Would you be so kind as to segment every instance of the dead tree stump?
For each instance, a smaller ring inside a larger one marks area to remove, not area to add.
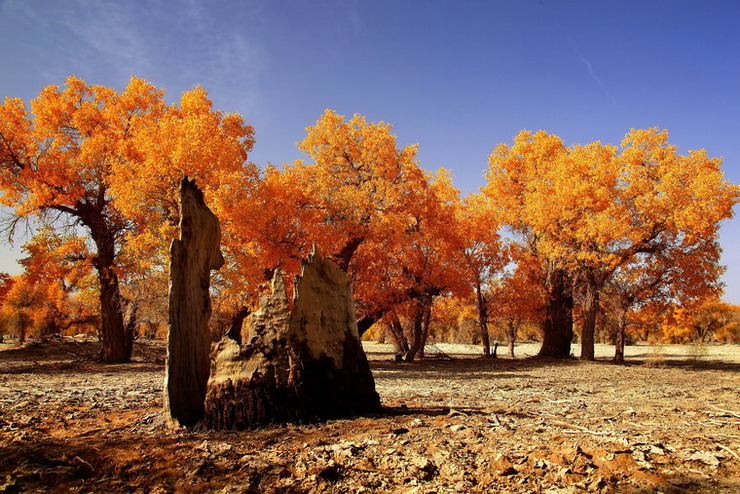
[[[276,272],[271,284],[271,291],[262,295],[259,308],[252,316],[244,346],[228,335],[219,342],[212,356],[212,365],[205,405],[206,422],[209,427],[219,429],[240,429],[253,428],[275,422],[322,420],[377,410],[380,406],[372,375],[358,335],[349,277],[331,262],[314,252],[304,264],[302,275],[297,281],[292,307],[288,303],[286,288],[280,273]]]
[[[221,267],[224,262],[220,249],[220,228],[218,220],[205,204],[203,195],[194,182],[185,177],[181,182],[180,193],[180,239],[173,239],[170,249],[171,256],[169,302],[169,329],[164,390],[164,406],[166,423],[171,426],[193,426],[204,417],[204,404],[210,367],[209,353],[211,340],[208,325],[211,309],[209,289],[210,285],[210,271]]]

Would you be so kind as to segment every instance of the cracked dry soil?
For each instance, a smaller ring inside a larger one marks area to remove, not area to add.
[[[366,346],[385,411],[381,414],[314,424],[275,425],[262,430],[237,432],[169,431],[162,426],[161,405],[164,348],[161,343],[136,343],[134,364],[105,366],[92,361],[98,345],[67,340],[0,350],[0,492],[335,492],[732,492],[740,492],[740,353],[735,346],[723,358],[642,360],[633,356],[625,367],[603,362],[558,361],[535,359],[482,359],[469,354],[408,364],[393,363],[387,347],[371,344]]]

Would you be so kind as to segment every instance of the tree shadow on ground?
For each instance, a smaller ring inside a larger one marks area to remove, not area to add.
[[[526,379],[531,378],[529,371],[543,367],[554,368],[554,369],[579,365],[579,361],[572,359],[555,359],[535,357],[523,359],[499,359],[480,357],[478,358],[424,359],[409,363],[389,360],[371,360],[370,365],[375,376],[386,382],[392,382],[398,381],[404,383],[417,380],[427,380],[432,378],[436,381],[459,380],[471,381],[476,380],[496,382],[507,379]]]
[[[713,357],[709,357],[705,360],[701,358],[697,359],[689,358],[681,354],[666,354],[656,355],[644,354],[632,356],[625,362],[625,365],[632,366],[642,366],[654,368],[679,368],[693,370],[717,370],[740,371],[740,363],[717,359]]]
[[[83,360],[42,362],[20,363],[0,365],[0,374],[56,374],[60,372],[64,372],[71,375],[76,374],[100,374],[113,373],[117,374],[136,373],[146,373],[164,371],[164,364],[144,362],[134,362],[126,364],[105,364],[88,360]]]
[[[5,349],[0,352],[0,373],[7,374],[34,373],[40,374],[64,371],[92,373],[113,372],[146,372],[163,368],[166,350],[163,342],[135,341],[132,354],[132,363],[126,364],[104,364],[98,361],[102,344],[96,341],[87,341],[79,342],[69,338],[31,341],[22,346]]]
[[[460,373],[516,370],[525,370],[546,367],[565,367],[578,365],[582,362],[574,358],[557,359],[541,357],[516,358],[458,357],[444,359],[434,358],[426,358],[410,362],[398,362],[380,357],[388,354],[368,354],[371,366],[375,370],[428,372],[432,373],[448,371],[455,371]]]

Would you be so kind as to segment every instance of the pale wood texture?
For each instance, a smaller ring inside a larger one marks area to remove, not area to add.
[[[241,429],[257,427],[274,422],[319,420],[378,410],[380,405],[373,378],[358,335],[349,277],[331,262],[314,252],[304,265],[302,275],[297,281],[292,307],[289,303],[284,282],[279,272],[275,274],[269,291],[262,295],[259,308],[251,317],[248,335],[243,346],[227,335],[219,343],[214,352],[206,402],[206,423],[214,429]]]
[[[220,250],[220,228],[218,220],[205,204],[203,195],[194,182],[185,178],[181,181],[180,196],[181,215],[180,226],[180,239],[172,240],[171,251],[169,309],[169,331],[164,392],[165,421],[172,427],[182,426],[191,427],[204,417],[204,402],[210,367],[209,354],[211,340],[208,327],[208,320],[212,311],[209,291],[211,270],[218,269],[225,263]]]

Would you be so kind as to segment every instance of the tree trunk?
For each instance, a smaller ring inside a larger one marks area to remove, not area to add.
[[[221,267],[225,263],[219,247],[221,234],[218,220],[205,204],[202,192],[186,177],[181,181],[180,194],[181,215],[180,226],[180,239],[173,239],[171,246],[169,309],[169,332],[167,352],[164,397],[165,420],[169,426],[193,426],[204,417],[204,402],[209,375],[211,338],[208,323],[211,312],[210,288],[210,271]]]
[[[136,330],[138,326],[138,304],[135,300],[128,303],[126,309],[126,313],[124,319],[124,328],[126,337],[127,351],[130,356],[132,354],[133,342],[136,336]]]
[[[508,326],[507,330],[509,338],[509,355],[511,358],[515,358],[515,344],[517,333],[517,327],[512,319],[508,322]]]
[[[619,315],[617,333],[616,331],[615,351],[614,362],[619,363],[624,363],[624,356],[626,333],[626,310],[622,310]]]
[[[366,238],[363,237],[352,237],[345,245],[338,254],[333,256],[338,266],[342,271],[347,272],[351,261],[356,251]]]
[[[416,308],[413,321],[413,341],[410,350],[405,359],[408,362],[413,362],[416,357],[421,356],[423,347],[425,343],[424,326],[424,321],[427,315],[427,310],[430,309],[431,303],[431,297],[420,297],[416,303]]]
[[[103,362],[114,363],[129,362],[131,355],[130,350],[131,346],[127,339],[121,308],[118,276],[111,266],[101,266],[98,270],[98,276],[100,287],[100,295],[102,331],[102,351],[101,358]]]
[[[368,315],[357,321],[358,333],[360,337],[372,327],[380,318],[373,315]]]
[[[413,362],[415,359],[419,351],[422,344],[422,325],[423,314],[418,311],[412,321],[413,327],[413,342],[411,346],[410,351],[406,354],[405,358],[406,362]]]
[[[560,358],[566,358],[570,356],[570,349],[573,336],[573,321],[572,317],[573,303],[572,290],[568,279],[563,270],[549,266],[546,283],[547,295],[545,306],[544,320],[542,325],[543,331],[543,343],[539,352],[540,356]]]
[[[21,319],[18,325],[18,335],[17,335],[19,343],[22,344],[25,342],[28,327],[30,323],[24,315],[20,315]]]
[[[314,252],[304,265],[302,275],[296,284],[293,306],[289,307],[285,286],[279,271],[272,280],[272,293],[264,293],[260,299],[260,307],[251,318],[248,345],[240,345],[228,336],[221,339],[214,352],[205,405],[207,425],[217,429],[243,429],[259,427],[271,423],[291,421],[312,421],[377,411],[380,405],[373,378],[359,339],[353,305],[352,292],[349,277],[329,261]]]
[[[488,326],[488,315],[485,298],[483,295],[480,282],[476,281],[476,297],[479,320],[479,327],[484,356],[488,357],[491,355],[490,340]]]
[[[402,325],[396,313],[393,311],[390,315],[391,321],[388,327],[394,340],[394,343],[396,347],[396,360],[402,360],[409,353],[410,349],[407,338],[404,333]]]
[[[101,361],[108,363],[121,363],[130,361],[131,355],[132,343],[129,339],[132,335],[127,334],[124,323],[122,309],[122,301],[119,286],[119,280],[114,267],[116,258],[115,247],[116,232],[103,212],[102,205],[98,207],[87,205],[81,208],[80,217],[82,221],[89,229],[97,251],[93,264],[97,272],[100,287],[101,331],[102,340]]]
[[[583,323],[581,339],[581,360],[595,361],[594,341],[596,320],[599,306],[599,291],[594,282],[590,279],[585,281],[585,287],[583,305]]]
[[[428,338],[429,334],[429,330],[431,318],[432,302],[430,298],[430,301],[425,307],[422,324],[423,325],[422,334],[421,344],[419,348],[418,356],[422,359],[425,357],[425,350],[426,342]]]

